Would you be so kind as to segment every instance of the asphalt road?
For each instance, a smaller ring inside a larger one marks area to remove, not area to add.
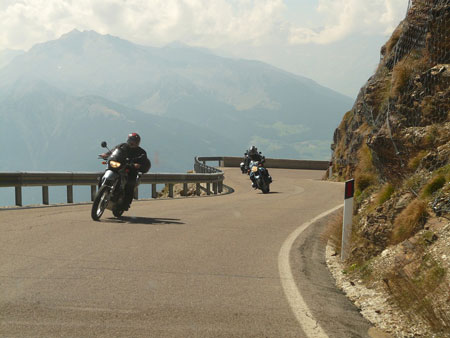
[[[226,184],[234,188],[236,192],[223,196],[199,197],[168,200],[136,201],[122,220],[116,220],[108,210],[99,223],[90,219],[90,205],[75,205],[0,211],[0,337],[345,337],[367,337],[370,326],[336,288],[324,262],[323,244],[317,237],[325,223],[323,218],[309,225],[312,219],[334,208],[343,202],[343,184],[320,181],[323,171],[272,169],[272,193],[265,195],[251,188],[249,179],[237,169],[225,169]]]

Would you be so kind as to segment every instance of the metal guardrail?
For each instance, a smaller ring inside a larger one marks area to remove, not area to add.
[[[164,184],[168,186],[168,197],[174,198],[174,184],[183,184],[184,191],[187,191],[187,184],[196,184],[195,195],[199,196],[202,190],[206,191],[207,195],[223,193],[224,187],[231,191],[233,190],[223,184],[224,174],[220,169],[207,165],[206,162],[217,161],[219,167],[238,167],[243,158],[241,157],[196,157],[194,163],[194,169],[195,173],[149,173],[142,175],[140,184],[152,184],[151,195],[152,198],[158,198],[157,187],[158,184]],[[73,186],[91,186],[91,202],[94,198],[97,190],[98,179],[103,175],[103,172],[0,172],[0,187],[15,187],[15,202],[16,206],[22,206],[22,187],[31,186],[42,186],[42,204],[49,205],[49,186],[67,186],[67,203],[73,203]],[[266,158],[266,166],[270,168],[303,169],[324,170],[328,169],[329,161],[292,160],[286,159],[276,159]],[[138,191],[136,188],[135,198],[138,199]],[[203,183],[207,187],[202,187]]]
[[[73,203],[73,186],[91,186],[91,202],[94,198],[97,190],[98,179],[103,175],[103,172],[0,172],[0,187],[15,187],[15,202],[16,206],[22,206],[22,187],[31,186],[42,186],[42,204],[49,205],[49,186],[67,186],[67,203]],[[196,184],[195,194],[199,196],[202,190],[206,191],[207,195],[214,194],[219,194],[223,192],[223,184],[224,174],[220,170],[205,164],[206,160],[202,163],[195,159],[194,166],[195,173],[150,173],[142,175],[140,184],[152,184],[152,189],[151,198],[157,198],[157,184],[163,184],[168,185],[168,197],[174,198],[174,184],[182,184],[186,192],[188,183]],[[138,199],[138,190],[136,190],[135,198]],[[200,185],[205,183],[206,187]]]
[[[208,161],[218,161],[218,166],[222,166],[223,168],[223,161],[224,157],[196,157],[195,159],[194,168],[195,172],[202,173],[223,173],[220,169],[206,165],[207,160]]]
[[[312,160],[304,160],[284,159],[266,158],[265,162],[265,166],[268,168],[296,169],[311,170],[327,170],[330,165],[330,161]],[[241,157],[199,157],[198,160],[201,161],[219,161],[219,167],[238,167],[243,160],[243,156]]]

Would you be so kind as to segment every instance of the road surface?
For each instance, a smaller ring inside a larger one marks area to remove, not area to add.
[[[251,189],[250,180],[237,169],[225,169],[225,183],[235,189],[234,193],[222,196],[201,197],[161,200],[136,201],[122,220],[116,220],[108,210],[99,223],[90,219],[90,204],[7,210],[0,211],[0,337],[314,337],[367,337],[370,326],[336,288],[324,262],[323,245],[318,238],[326,218],[308,225],[312,219],[331,210],[343,202],[343,184],[320,181],[323,171],[272,169],[273,182],[270,195]],[[142,186],[140,192],[151,189],[147,186]]]

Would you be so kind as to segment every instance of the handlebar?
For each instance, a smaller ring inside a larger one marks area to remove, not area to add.
[[[141,164],[137,162],[137,161],[145,156],[145,154],[141,154],[141,155],[131,159],[127,157],[124,162],[122,158],[121,163],[122,161],[122,166],[126,168],[136,170],[141,176],[143,173],[141,170]],[[98,158],[107,162],[102,163],[105,164],[110,161],[109,160],[111,153],[101,153],[103,154],[98,154]],[[139,168],[135,168],[135,164],[139,164]]]

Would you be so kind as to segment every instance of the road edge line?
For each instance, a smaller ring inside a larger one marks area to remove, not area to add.
[[[285,295],[296,318],[303,330],[308,337],[327,338],[328,336],[319,324],[314,318],[310,310],[305,302],[296,285],[292,272],[289,256],[294,242],[301,233],[313,223],[343,207],[343,203],[320,214],[309,221],[304,223],[291,233],[284,242],[280,250],[278,257],[278,265],[281,282]]]

